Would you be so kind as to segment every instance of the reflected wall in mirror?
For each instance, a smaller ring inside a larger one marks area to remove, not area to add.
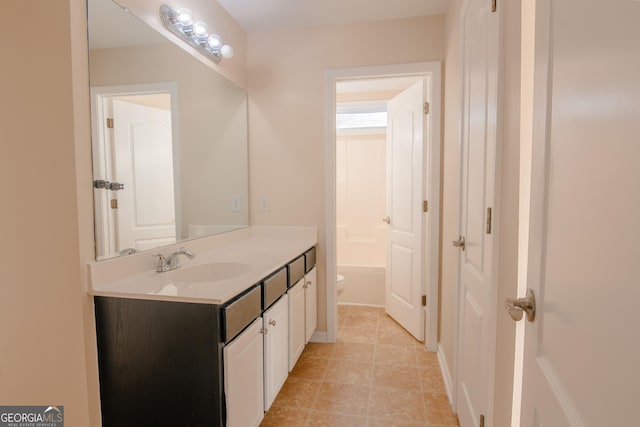
[[[96,246],[96,259],[100,260],[190,239],[248,226],[247,100],[245,91],[223,77],[155,30],[110,0],[88,0],[93,149]]]

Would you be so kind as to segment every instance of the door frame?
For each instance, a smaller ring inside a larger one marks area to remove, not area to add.
[[[337,335],[337,308],[336,277],[337,273],[336,226],[336,97],[335,93],[336,83],[341,80],[353,80],[361,78],[371,78],[394,77],[411,75],[428,77],[429,103],[432,107],[428,116],[429,126],[429,145],[424,151],[428,156],[430,164],[426,164],[429,188],[423,188],[423,194],[429,203],[429,214],[422,224],[428,228],[428,241],[425,245],[424,253],[428,260],[428,273],[425,277],[428,287],[427,316],[427,324],[425,344],[430,351],[437,351],[438,333],[440,219],[440,199],[441,137],[442,104],[441,95],[441,73],[442,65],[440,61],[335,69],[325,70],[325,260],[327,335],[323,338],[328,342],[335,342]]]
[[[495,346],[497,330],[498,288],[500,241],[500,229],[501,207],[503,132],[501,125],[504,90],[504,82],[502,78],[504,73],[504,21],[506,13],[501,12],[503,8],[499,6],[494,13],[498,14],[498,35],[497,94],[496,129],[494,183],[494,197],[492,215],[492,225],[493,243],[492,250],[491,295],[489,299],[490,305],[488,312],[491,324],[489,337],[485,341],[494,344],[487,350],[491,361],[490,366],[488,390],[489,394],[488,399],[489,405],[486,419],[489,425],[493,424],[495,389],[495,369],[496,351]],[[462,336],[462,293],[460,267],[460,260],[461,254],[458,250],[456,263],[455,310],[455,341],[454,346],[455,352],[454,359],[455,367],[451,387],[450,402],[454,412],[458,413],[458,391],[462,358],[460,354]],[[464,89],[465,85],[464,70],[466,65],[464,54],[465,29],[464,24],[465,14],[469,7],[472,0],[464,0],[460,10],[459,22],[460,28],[460,59],[459,72],[461,89],[459,95],[458,104],[460,108],[458,119],[458,170],[457,175],[460,186],[462,181],[462,173],[463,155],[462,146],[464,102]],[[458,236],[461,232],[462,218],[462,198],[461,187],[458,187]]]
[[[108,169],[112,168],[112,154],[108,144],[105,124],[108,114],[106,103],[107,98],[120,96],[141,95],[147,95],[163,93],[169,93],[171,98],[171,117],[173,156],[174,180],[174,196],[176,223],[176,238],[179,238],[181,218],[182,218],[180,194],[180,163],[177,84],[173,82],[165,82],[161,83],[103,86],[92,87],[90,91],[91,103],[92,160],[93,174],[93,179],[105,179]],[[110,208],[94,193],[94,204],[96,253],[110,254],[115,252],[114,239],[110,237],[114,230],[113,215]]]

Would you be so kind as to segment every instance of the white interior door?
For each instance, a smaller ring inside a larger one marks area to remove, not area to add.
[[[458,332],[457,411],[461,426],[479,426],[483,417],[487,426],[492,424],[493,379],[495,324],[495,286],[493,278],[494,255],[493,250],[494,230],[489,222],[489,209],[494,210],[496,164],[496,127],[498,88],[497,84],[499,33],[497,13],[491,11],[490,2],[483,0],[469,0],[463,10],[463,97],[461,130],[460,234],[458,266],[459,270]]]
[[[532,173],[527,285],[534,291],[537,301],[536,319],[525,326],[524,370],[521,426],[638,426],[638,390],[640,386],[640,343],[637,324],[640,287],[638,278],[640,198],[640,143],[638,139],[640,132],[640,3],[627,0],[600,1],[596,0],[536,0]]]
[[[115,170],[115,181],[124,184],[124,189],[117,193],[118,202],[117,221],[118,251],[131,247],[141,250],[175,242],[176,234],[173,171],[173,156],[171,122],[171,111],[113,99]]]
[[[425,134],[425,88],[424,81],[420,80],[388,102],[387,109],[387,221],[389,225],[387,245],[387,259],[385,303],[387,313],[419,340],[424,340],[424,314],[421,297],[424,293],[424,241],[423,228],[424,215],[422,207],[424,198],[423,177]]]

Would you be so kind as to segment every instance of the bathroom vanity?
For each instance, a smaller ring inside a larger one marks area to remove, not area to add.
[[[310,337],[309,331],[316,326],[315,234],[300,232],[274,238],[278,233],[251,228],[234,232],[236,240],[228,235],[211,239],[228,241],[215,243],[210,251],[195,250],[197,257],[179,269],[166,273],[144,272],[115,279],[114,272],[102,263],[91,264],[92,287],[95,303],[101,403],[103,426],[258,426],[282,386],[292,365],[289,357],[293,330],[302,330],[302,348]],[[290,289],[302,285],[302,314],[290,310]]]

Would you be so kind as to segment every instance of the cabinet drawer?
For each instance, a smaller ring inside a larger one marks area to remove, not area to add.
[[[262,284],[263,290],[263,309],[266,309],[270,306],[282,295],[287,291],[287,271],[284,267],[279,270],[268,278],[264,280]]]
[[[312,268],[316,265],[316,248],[314,247],[310,249],[304,254],[305,262],[305,273],[306,273],[310,272]]]
[[[297,283],[300,279],[304,277],[305,271],[305,261],[304,254],[287,265],[289,273],[289,286],[292,286]]]
[[[223,340],[226,343],[230,341],[240,332],[261,314],[261,287],[257,286],[222,309]]]

